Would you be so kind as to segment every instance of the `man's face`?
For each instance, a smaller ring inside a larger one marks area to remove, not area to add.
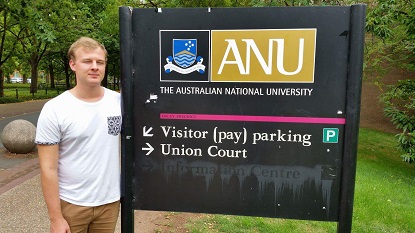
[[[71,68],[75,73],[77,81],[77,85],[83,85],[90,86],[99,85],[104,77],[105,73],[106,60],[105,53],[101,48],[92,49],[88,49],[83,47],[80,47],[74,52],[75,58],[70,60],[69,64]]]

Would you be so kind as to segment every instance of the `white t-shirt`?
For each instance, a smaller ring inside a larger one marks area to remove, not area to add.
[[[59,160],[58,165],[59,191],[61,199],[73,204],[83,206],[97,206],[114,202],[120,200],[120,163],[119,154],[120,150],[121,112],[121,99],[120,94],[105,88],[104,97],[99,101],[91,103],[82,101],[75,97],[68,91],[47,102],[41,112],[37,123],[36,144],[51,145],[59,144]]]

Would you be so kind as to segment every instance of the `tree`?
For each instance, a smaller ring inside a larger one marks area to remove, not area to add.
[[[114,0],[90,0],[80,1],[60,0],[58,5],[54,0],[32,1],[20,0],[23,7],[20,13],[20,27],[24,28],[25,38],[20,40],[24,53],[23,59],[27,60],[31,67],[31,74],[32,78],[31,93],[37,92],[37,83],[38,69],[42,60],[45,56],[53,61],[44,61],[44,66],[53,72],[54,68],[51,64],[60,64],[59,70],[65,73],[65,85],[68,90],[71,86],[71,81],[72,73],[70,70],[66,53],[70,45],[81,36],[88,36],[96,38],[98,35],[98,31],[101,26],[100,14],[105,9],[107,4]],[[61,62],[56,62],[58,58]]]
[[[415,6],[411,1],[401,0],[378,0],[372,2],[367,15],[367,24],[366,29],[372,35],[372,40],[367,48],[372,48],[368,54],[368,58],[373,58],[373,60],[367,60],[365,64],[370,64],[369,61],[372,61],[372,66],[368,66],[370,72],[377,72],[381,77],[389,67],[399,67],[415,71]],[[414,114],[415,94],[415,85],[409,76],[408,79],[399,81],[396,85],[390,86],[381,99],[385,106],[384,111],[385,115],[391,118],[392,123],[403,132],[397,134],[399,147],[404,153],[402,157],[405,162],[413,163],[415,158],[415,140],[413,136],[415,132],[415,118]]]
[[[0,21],[1,19],[0,26],[0,97],[4,97],[4,85],[3,87],[4,79],[4,70],[3,66],[15,53],[16,47],[16,43],[12,42],[19,40],[21,36],[21,30],[17,21],[14,13],[17,9],[17,5],[12,3],[4,2],[0,2]]]
[[[398,141],[398,147],[403,153],[401,156],[404,161],[410,163],[415,163],[415,80],[407,80],[400,80],[397,85],[391,86],[389,87],[388,91],[383,94],[382,100],[385,104],[384,112],[386,116],[390,117],[394,125],[396,125],[396,128],[403,131],[397,135]]]
[[[108,86],[108,76],[113,77],[113,83],[119,86],[120,66],[119,41],[119,17],[118,13],[120,5],[123,5],[123,2],[118,1],[114,1],[107,5],[105,10],[100,13],[99,17],[102,23],[98,32],[98,37],[100,41],[104,44],[108,52],[108,58],[105,77],[103,81],[102,85],[106,87]]]
[[[72,26],[70,32],[73,34],[69,37],[64,33],[59,37],[67,42],[60,45],[65,45],[65,48],[60,48],[62,63],[64,67],[66,85],[68,89],[70,86],[70,78],[72,73],[69,67],[69,61],[66,55],[66,52],[71,44],[77,39],[82,36],[88,36],[96,39],[106,45],[107,49],[112,48],[108,52],[113,51],[113,46],[117,46],[117,57],[119,52],[118,41],[118,29],[113,31],[114,20],[106,22],[109,26],[110,30],[104,30],[108,28],[103,26],[106,18],[108,18],[107,13],[110,13],[110,17],[113,13],[108,11],[109,6],[114,6],[116,11],[118,9],[114,5],[110,5],[116,2],[116,0],[83,0],[85,1],[75,3],[73,9],[67,13],[74,15],[73,20],[67,23]],[[62,31],[67,31],[68,24],[63,24]],[[106,74],[105,78],[107,78]]]
[[[75,40],[84,35],[90,35],[94,27],[93,23],[95,19],[90,18],[91,11],[83,2],[65,1],[61,0],[60,4],[55,4],[58,8],[53,10],[48,16],[50,21],[54,23],[54,29],[53,27],[55,38],[54,43],[51,43],[46,54],[45,66],[50,75],[50,86],[55,89],[55,78],[54,73],[62,73],[65,77],[65,85],[68,90],[71,86],[72,73],[69,67],[67,55],[68,48]]]
[[[31,68],[31,81],[30,93],[36,93],[37,91],[38,67],[41,60],[47,50],[49,45],[56,39],[54,32],[54,25],[49,16],[52,12],[54,3],[48,0],[42,1],[31,1],[29,2],[22,0],[20,2],[22,7],[18,13],[19,17],[19,24],[24,36],[23,38],[19,40],[22,47],[22,52],[20,55],[21,58],[27,61]]]

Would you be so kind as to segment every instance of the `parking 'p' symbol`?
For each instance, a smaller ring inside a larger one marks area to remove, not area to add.
[[[339,131],[339,129],[337,128],[324,128],[323,131],[323,143],[338,143]]]

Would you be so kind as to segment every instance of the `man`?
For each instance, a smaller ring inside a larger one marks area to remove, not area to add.
[[[100,85],[104,77],[107,57],[107,52],[104,46],[91,38],[81,37],[68,50],[69,64],[76,77],[76,86],[46,103],[42,110],[38,120],[36,137],[41,171],[41,181],[43,194],[48,210],[51,225],[50,232],[54,233],[69,232],[73,233],[80,232],[98,233],[114,232],[119,212],[120,188],[119,135],[121,128],[121,119],[120,94],[105,88]]]

